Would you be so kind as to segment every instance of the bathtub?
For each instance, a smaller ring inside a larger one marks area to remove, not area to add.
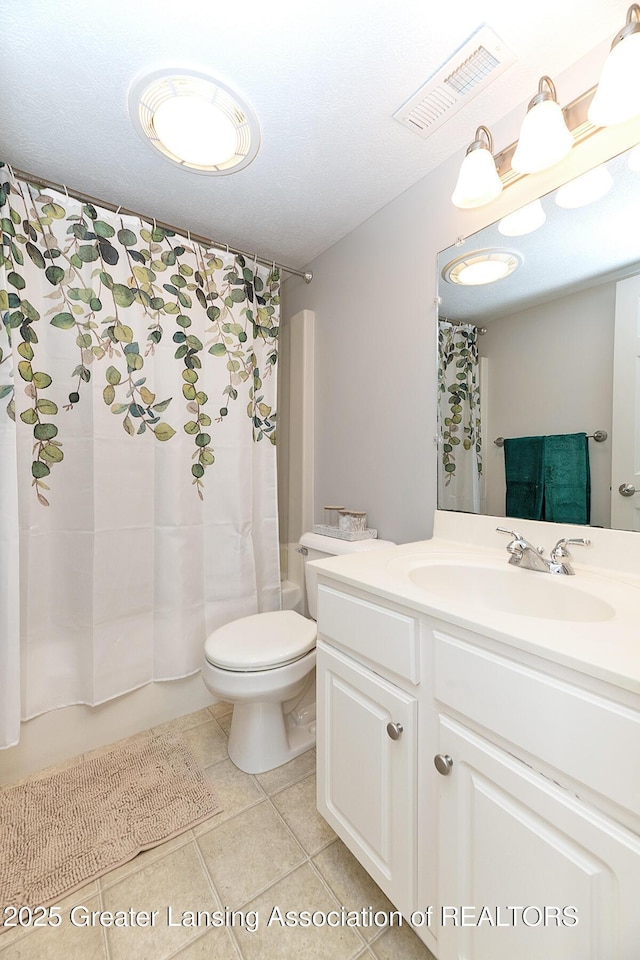
[[[283,610],[294,610],[304,615],[304,600],[302,588],[299,584],[291,580],[281,580],[281,606]]]

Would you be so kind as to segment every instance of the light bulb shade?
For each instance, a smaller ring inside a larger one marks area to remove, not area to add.
[[[601,165],[563,185],[556,193],[556,204],[563,209],[575,209],[586,205],[599,199],[608,193],[613,185],[613,180],[605,165]]]
[[[460,272],[458,282],[463,285],[470,286],[486,285],[497,281],[507,276],[509,272],[508,264],[501,261],[485,260],[470,264],[465,269]]]
[[[544,170],[556,164],[569,153],[574,143],[572,135],[566,125],[562,111],[558,103],[552,99],[546,99],[531,107],[524,118],[517,147],[512,159],[512,169],[519,173],[528,174]]]
[[[640,114],[640,32],[634,32],[620,40],[613,46],[605,62],[597,89],[588,111],[588,119],[596,126],[606,126],[619,124]]]
[[[484,147],[472,150],[466,154],[461,166],[456,186],[451,199],[455,206],[464,209],[476,208],[492,202],[502,191],[503,185],[497,172],[493,156],[489,149]]]
[[[627,164],[630,171],[634,173],[640,173],[640,143],[630,150],[627,156]]]
[[[503,218],[498,225],[498,230],[502,235],[514,237],[519,236],[523,236],[534,231],[544,224],[546,220],[546,215],[539,199],[538,199],[517,210]]]
[[[238,152],[238,140],[237,129],[231,117],[213,103],[197,96],[187,95],[167,99],[159,104],[153,117],[153,126],[158,138],[169,152],[192,165],[214,166],[229,162]]]

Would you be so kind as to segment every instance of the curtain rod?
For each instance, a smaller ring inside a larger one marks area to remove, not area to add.
[[[471,321],[458,320],[452,319],[439,315],[438,318],[438,322],[443,322],[448,323],[453,326],[457,326],[468,325],[476,328],[477,331],[480,336],[484,335],[487,331],[486,327]]]
[[[83,202],[100,206],[111,211],[134,217],[186,237],[206,247],[213,247],[252,259],[266,266],[274,266],[289,274],[301,277],[307,284],[311,282],[313,275],[311,271],[302,271],[233,247],[229,245],[191,232],[124,207],[69,188],[62,184],[25,172],[5,163],[7,167],[17,177],[35,185],[53,189]]]

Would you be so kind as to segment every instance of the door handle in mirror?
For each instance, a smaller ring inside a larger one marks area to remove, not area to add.
[[[622,483],[618,489],[620,494],[625,497],[630,497],[634,495],[637,491],[634,485],[630,483]]]

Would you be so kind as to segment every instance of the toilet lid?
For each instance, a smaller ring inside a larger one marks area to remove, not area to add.
[[[247,672],[274,668],[298,660],[315,647],[317,629],[316,623],[291,610],[262,613],[237,619],[212,632],[205,641],[205,658],[213,665],[225,669]]]

